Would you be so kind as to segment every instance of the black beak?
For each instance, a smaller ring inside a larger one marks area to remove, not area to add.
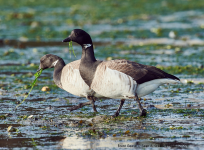
[[[70,39],[72,38],[68,37],[61,42],[70,42],[72,40]]]

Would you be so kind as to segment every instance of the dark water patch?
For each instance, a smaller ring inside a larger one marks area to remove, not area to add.
[[[184,142],[175,141],[171,142],[164,142],[166,141],[162,142],[155,142],[157,141],[153,142],[149,141],[150,142],[136,142],[134,145],[136,146],[134,147],[145,148],[151,147],[156,148],[162,148],[160,147],[167,148],[172,148],[181,149],[185,149],[191,146],[195,146],[195,147],[199,145],[197,145],[192,143]]]
[[[38,146],[48,146],[49,148],[50,144],[48,144],[54,142],[54,143],[58,142],[66,137],[60,136],[52,136],[54,137],[50,137],[34,138],[19,138],[5,139],[1,139],[0,145],[1,147],[10,148],[16,147],[17,148],[38,148]]]
[[[17,64],[13,63],[5,63],[0,65],[9,66],[20,66],[22,64],[16,63]]]
[[[1,131],[2,130],[8,130],[6,129],[10,126],[17,127],[21,127],[23,125],[19,124],[0,124]]]
[[[68,44],[66,43],[61,42],[63,41],[46,41],[48,42],[42,41],[30,41],[22,42],[18,40],[10,40],[8,39],[3,41],[4,44],[0,45],[1,46],[8,46],[21,49],[24,49],[28,47],[39,47],[54,46],[68,46]],[[94,45],[99,46],[106,45],[110,45],[111,42],[98,41],[94,41]],[[75,43],[73,43],[73,45],[78,45]],[[65,38],[69,35],[67,34],[68,35],[63,38]]]
[[[12,101],[16,101],[16,99],[9,98],[5,97],[7,98],[2,97],[1,100],[4,100],[1,102],[5,102],[8,101],[8,102]]]
[[[29,138],[14,138],[10,139],[1,139],[0,146],[6,148],[20,147],[18,148],[22,147],[20,148],[25,147],[31,147],[29,148],[33,147],[32,143],[30,142],[33,141]]]

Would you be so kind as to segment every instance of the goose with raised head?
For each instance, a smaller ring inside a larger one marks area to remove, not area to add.
[[[89,34],[83,30],[79,29],[74,29],[71,33],[67,38],[62,41],[64,42],[68,42],[72,41],[78,43],[82,48],[82,54],[79,69],[81,76],[87,85],[92,89],[99,94],[105,96],[103,97],[108,97],[116,99],[122,99],[119,107],[113,116],[118,116],[123,105],[126,99],[135,99],[138,104],[140,112],[140,116],[146,116],[146,110],[142,106],[140,102],[139,97],[141,97],[151,93],[157,89],[160,85],[165,84],[172,83],[176,83],[180,81],[176,76],[167,73],[155,67],[141,64],[123,59],[116,60],[104,61],[96,60],[94,53],[94,50],[92,40]]]
[[[104,97],[98,94],[91,89],[89,87],[84,81],[81,77],[79,70],[80,60],[77,60],[70,63],[66,65],[63,59],[55,55],[49,54],[46,55],[44,55],[40,60],[39,70],[42,69],[44,70],[50,68],[54,68],[53,78],[56,85],[60,88],[74,95],[81,97],[85,97],[90,101],[88,102],[78,104],[80,105],[74,106],[69,109],[70,111],[78,109],[86,105],[88,105],[92,104],[93,109],[96,113],[97,111],[95,105],[95,101],[97,97],[100,98],[104,98]]]

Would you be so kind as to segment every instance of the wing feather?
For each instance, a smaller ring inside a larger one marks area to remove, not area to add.
[[[116,70],[126,74],[132,77],[138,84],[142,84],[142,83],[156,79],[169,78],[178,80],[180,79],[163,71],[153,66],[144,65],[134,62],[123,59],[120,59],[116,60],[106,61],[102,62],[105,66],[113,70]]]

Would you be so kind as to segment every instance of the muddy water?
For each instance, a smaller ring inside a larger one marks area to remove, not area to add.
[[[204,122],[203,115],[204,101],[204,81],[203,74],[194,74],[190,72],[177,74],[176,75],[182,79],[180,84],[174,85],[166,85],[162,86],[152,94],[143,97],[142,103],[148,111],[148,116],[145,118],[137,118],[138,112],[136,101],[131,100],[127,100],[121,112],[121,116],[115,119],[110,117],[116,110],[119,105],[120,100],[115,100],[111,99],[105,100],[98,100],[96,103],[99,114],[94,114],[90,105],[75,111],[70,112],[66,109],[72,106],[86,101],[85,98],[76,97],[54,86],[52,79],[52,73],[53,69],[43,71],[35,87],[31,94],[24,103],[15,110],[15,108],[23,99],[25,95],[29,90],[28,85],[34,80],[33,76],[38,67],[40,57],[48,53],[56,54],[64,59],[66,63],[79,59],[81,50],[79,46],[73,47],[78,58],[75,58],[72,53],[71,59],[67,46],[37,47],[28,47],[24,49],[6,46],[0,48],[3,52],[3,56],[0,62],[1,66],[0,115],[0,127],[1,147],[14,148],[27,148],[32,147],[49,149],[88,148],[123,148],[128,147],[152,149],[163,148],[176,149],[180,148],[187,149],[203,147],[204,139],[203,129]],[[193,53],[196,54],[186,60],[186,55],[176,54],[173,49],[165,51],[164,46],[151,46],[147,51],[143,46],[134,49],[126,50],[124,55],[119,46],[116,53],[113,49],[114,57],[120,57],[124,56],[131,60],[147,64],[151,64],[153,62],[157,65],[165,66],[172,65],[187,65],[192,61],[198,69],[202,61],[198,59],[196,50],[203,52],[203,46],[190,47],[186,48],[181,48],[184,54]],[[98,45],[96,48],[96,55],[101,59],[107,59],[103,55],[102,49],[110,49],[116,45],[107,45],[106,47]],[[40,91],[43,86],[49,86],[52,91],[44,92]],[[14,130],[10,132],[6,131],[9,126],[13,126]],[[175,60],[175,56],[180,58]],[[97,118],[101,115],[101,119]]]
[[[84,25],[84,27],[93,37],[95,48],[96,57],[103,60],[123,58],[149,65],[153,65],[158,67],[181,78],[181,83],[176,85],[164,85],[160,87],[153,93],[146,96],[141,99],[142,103],[148,112],[147,118],[137,118],[139,112],[136,102],[132,100],[126,100],[119,117],[115,118],[111,118],[119,105],[120,100],[106,99],[108,100],[98,100],[96,104],[99,113],[95,114],[90,105],[75,111],[70,112],[66,109],[82,102],[86,102],[86,98],[80,98],[72,95],[56,87],[52,79],[52,75],[53,69],[45,70],[39,78],[37,84],[26,101],[15,110],[15,107],[22,101],[29,90],[29,86],[34,79],[34,75],[38,67],[40,58],[44,55],[49,53],[57,55],[63,58],[67,64],[81,57],[81,47],[75,44],[73,47],[75,51],[76,58],[69,53],[68,45],[59,42],[69,34],[63,34],[67,29],[71,30],[73,26],[67,27],[64,22],[51,30],[57,33],[47,39],[49,37],[41,37],[41,41],[33,40],[34,35],[18,36],[30,32],[30,27],[35,28],[39,24],[32,23],[24,28],[17,26],[18,30],[5,29],[10,26],[5,23],[0,28],[4,37],[0,42],[0,134],[0,148],[19,148],[24,149],[28,148],[47,149],[80,149],[110,148],[114,149],[121,148],[156,149],[202,149],[204,145],[204,72],[203,68],[204,62],[203,22],[204,14],[202,11],[186,11],[184,12],[177,12],[167,15],[162,15],[148,16],[142,15],[138,18],[123,22],[118,20],[119,24],[104,23],[102,22],[90,25]],[[173,39],[169,37],[170,30],[177,32],[177,37]],[[49,86],[51,90],[46,92],[41,91],[42,86]],[[54,11],[59,13],[65,11],[55,7]],[[44,23],[43,17],[37,18],[38,21]],[[50,22],[56,23],[57,19],[50,18]],[[9,126],[13,127],[8,131]]]

